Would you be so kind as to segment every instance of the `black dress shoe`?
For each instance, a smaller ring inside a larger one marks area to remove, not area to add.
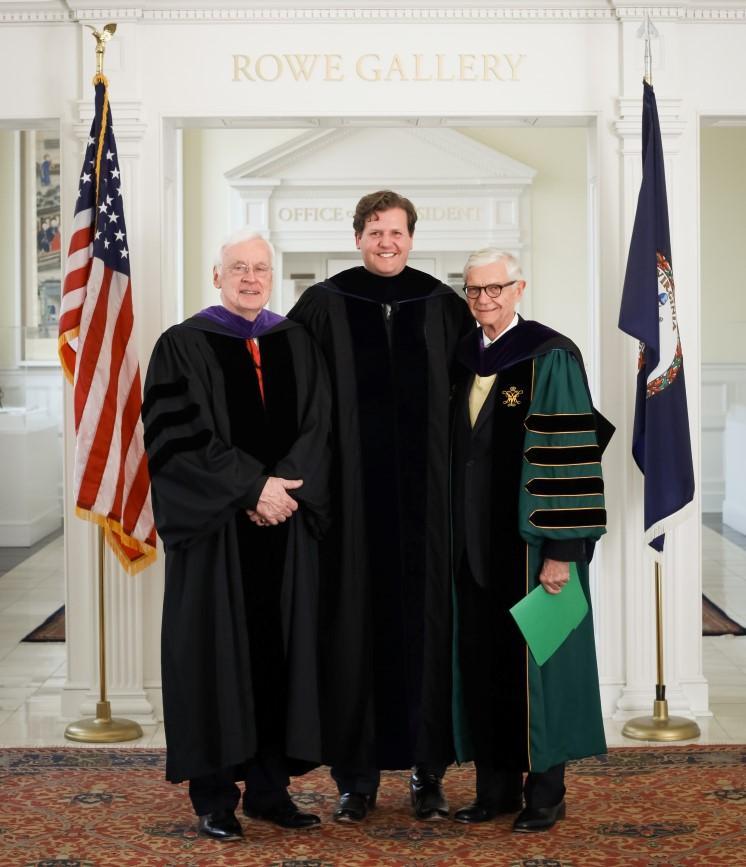
[[[455,821],[467,824],[475,824],[490,821],[501,814],[517,812],[522,808],[522,799],[519,795],[516,799],[499,802],[491,802],[477,799],[470,805],[457,810],[454,816]]]
[[[366,817],[369,811],[375,807],[376,799],[376,793],[368,794],[356,792],[350,792],[341,794],[337,808],[333,814],[334,821],[341,823],[358,823],[363,821]]]
[[[289,799],[265,809],[258,809],[244,803],[243,810],[244,814],[248,817],[267,821],[287,829],[305,829],[320,825],[320,817],[312,813],[302,812],[292,800]]]
[[[431,773],[414,772],[410,779],[410,785],[411,801],[415,817],[420,820],[425,821],[447,818],[449,810],[448,804],[443,792],[441,779],[435,774]]]
[[[552,807],[526,807],[518,816],[513,825],[513,831],[525,833],[546,831],[552,827],[557,821],[565,818],[566,812],[565,800],[563,800],[558,804]]]
[[[199,817],[199,821],[198,834],[222,841],[227,841],[238,840],[244,835],[240,824],[232,810],[222,810],[207,814]]]

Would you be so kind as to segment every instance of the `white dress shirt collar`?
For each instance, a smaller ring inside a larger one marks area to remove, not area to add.
[[[493,343],[500,339],[502,337],[511,329],[517,325],[519,321],[519,315],[516,313],[508,326],[493,339],[488,338],[483,329],[482,334],[483,344],[485,348],[489,347]]]

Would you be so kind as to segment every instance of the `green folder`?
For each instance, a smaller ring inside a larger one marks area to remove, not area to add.
[[[570,578],[559,594],[551,594],[546,592],[541,584],[509,610],[519,627],[538,665],[543,665],[563,643],[569,635],[580,623],[588,612],[588,604],[580,583],[575,562],[570,564]]]

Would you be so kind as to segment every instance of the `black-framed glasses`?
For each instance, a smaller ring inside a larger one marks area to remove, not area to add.
[[[497,299],[503,290],[519,281],[516,279],[503,284],[497,283],[491,283],[483,286],[471,285],[468,284],[463,286],[463,290],[467,298],[474,300],[478,299],[483,290],[490,298]]]

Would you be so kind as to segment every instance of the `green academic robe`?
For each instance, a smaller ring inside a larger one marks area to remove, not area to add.
[[[605,752],[587,568],[594,542],[605,532],[606,519],[600,458],[608,431],[593,409],[579,353],[571,342],[535,323],[521,321],[510,333],[509,347],[476,352],[474,337],[461,355],[469,370],[455,397],[452,464],[454,580],[456,610],[454,720],[459,759],[474,759],[494,766],[540,772],[567,760]],[[536,587],[544,558],[576,562],[581,584],[590,606],[586,617],[542,667],[536,664],[508,609]],[[468,417],[468,397],[475,372],[498,375],[473,428]]]

